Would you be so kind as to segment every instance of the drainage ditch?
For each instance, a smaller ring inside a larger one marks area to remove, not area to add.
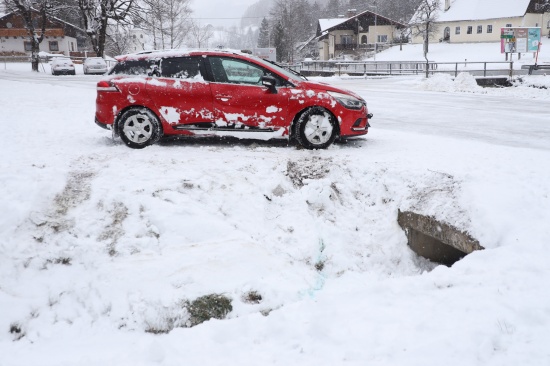
[[[484,249],[476,239],[472,237],[467,233],[461,231],[449,224],[439,221],[433,217],[422,215],[408,211],[402,212],[398,210],[398,223],[405,232],[407,236],[409,247],[417,254],[431,261],[445,265],[450,266],[472,252],[478,250]]]

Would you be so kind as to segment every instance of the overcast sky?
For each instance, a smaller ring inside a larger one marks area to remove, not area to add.
[[[256,2],[256,0],[191,0],[191,7],[194,11],[193,16],[195,18],[202,18],[200,19],[201,24],[205,24],[209,23],[215,26],[221,25],[226,26],[236,25],[240,24],[240,19],[247,8]],[[233,19],[219,19],[221,18],[235,18]],[[213,18],[219,18],[217,19],[211,19]]]

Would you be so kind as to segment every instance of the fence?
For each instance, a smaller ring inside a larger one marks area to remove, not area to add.
[[[299,71],[306,76],[320,76],[341,75],[346,74],[355,76],[368,75],[422,75],[426,73],[426,66],[430,75],[438,73],[447,73],[456,76],[462,72],[467,72],[473,75],[486,77],[491,76],[503,75],[511,77],[515,74],[521,74],[520,70],[514,70],[512,61],[502,62],[448,62],[438,63],[434,62],[406,61],[383,61],[353,62],[331,61],[308,61],[300,63]]]

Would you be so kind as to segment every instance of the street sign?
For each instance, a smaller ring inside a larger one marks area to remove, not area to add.
[[[501,53],[518,53],[537,52],[539,48],[539,44],[541,39],[541,28],[515,27],[509,28],[501,28]]]

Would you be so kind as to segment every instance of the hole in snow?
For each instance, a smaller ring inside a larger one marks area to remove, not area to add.
[[[476,250],[484,249],[476,239],[448,224],[439,221],[432,217],[422,215],[412,212],[404,212],[398,211],[398,223],[406,233],[409,247],[417,254],[434,262],[450,266],[468,254]]]

